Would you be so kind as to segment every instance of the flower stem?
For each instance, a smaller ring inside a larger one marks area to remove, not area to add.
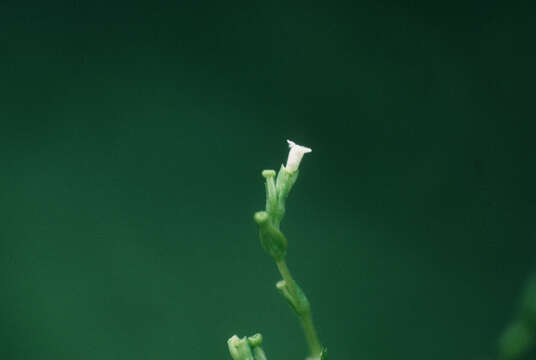
[[[322,347],[318,338],[315,326],[314,325],[309,304],[304,294],[298,292],[298,287],[289,270],[285,260],[283,259],[276,262],[276,264],[281,275],[286,284],[290,296],[298,302],[303,301],[299,298],[301,297],[305,298],[306,306],[301,307],[300,311],[296,311],[302,325],[307,343],[309,348],[310,354],[312,358],[319,358],[322,351]]]

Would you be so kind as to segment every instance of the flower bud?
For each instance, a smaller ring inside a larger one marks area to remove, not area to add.
[[[275,177],[276,173],[275,170],[272,169],[262,170],[262,176],[267,179]]]
[[[266,190],[266,211],[272,216],[276,216],[276,212],[278,207],[278,198],[277,191],[275,183],[274,178],[276,174],[275,170],[263,170],[262,175],[266,180],[265,186]]]
[[[254,358],[248,343],[248,340],[245,338],[240,338],[234,334],[228,341],[228,345],[229,351],[233,360],[254,360]]]
[[[258,333],[248,337],[248,342],[251,347],[259,346],[262,344],[262,340],[263,340],[262,334]]]

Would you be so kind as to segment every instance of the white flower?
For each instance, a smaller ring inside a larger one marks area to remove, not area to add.
[[[287,140],[290,148],[286,166],[285,167],[286,170],[291,173],[297,170],[302,159],[304,154],[312,151],[312,149],[302,146],[298,145],[290,140]]]

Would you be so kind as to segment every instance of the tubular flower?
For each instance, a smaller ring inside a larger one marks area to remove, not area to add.
[[[288,140],[287,141],[289,145],[290,149],[287,161],[285,168],[289,173],[291,173],[297,170],[302,159],[304,154],[308,153],[312,151],[312,149],[297,144],[292,141]]]

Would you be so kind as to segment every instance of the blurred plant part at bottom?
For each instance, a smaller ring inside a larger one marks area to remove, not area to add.
[[[524,290],[514,319],[505,329],[499,339],[498,348],[498,360],[522,360],[536,346],[536,272],[529,277]]]

